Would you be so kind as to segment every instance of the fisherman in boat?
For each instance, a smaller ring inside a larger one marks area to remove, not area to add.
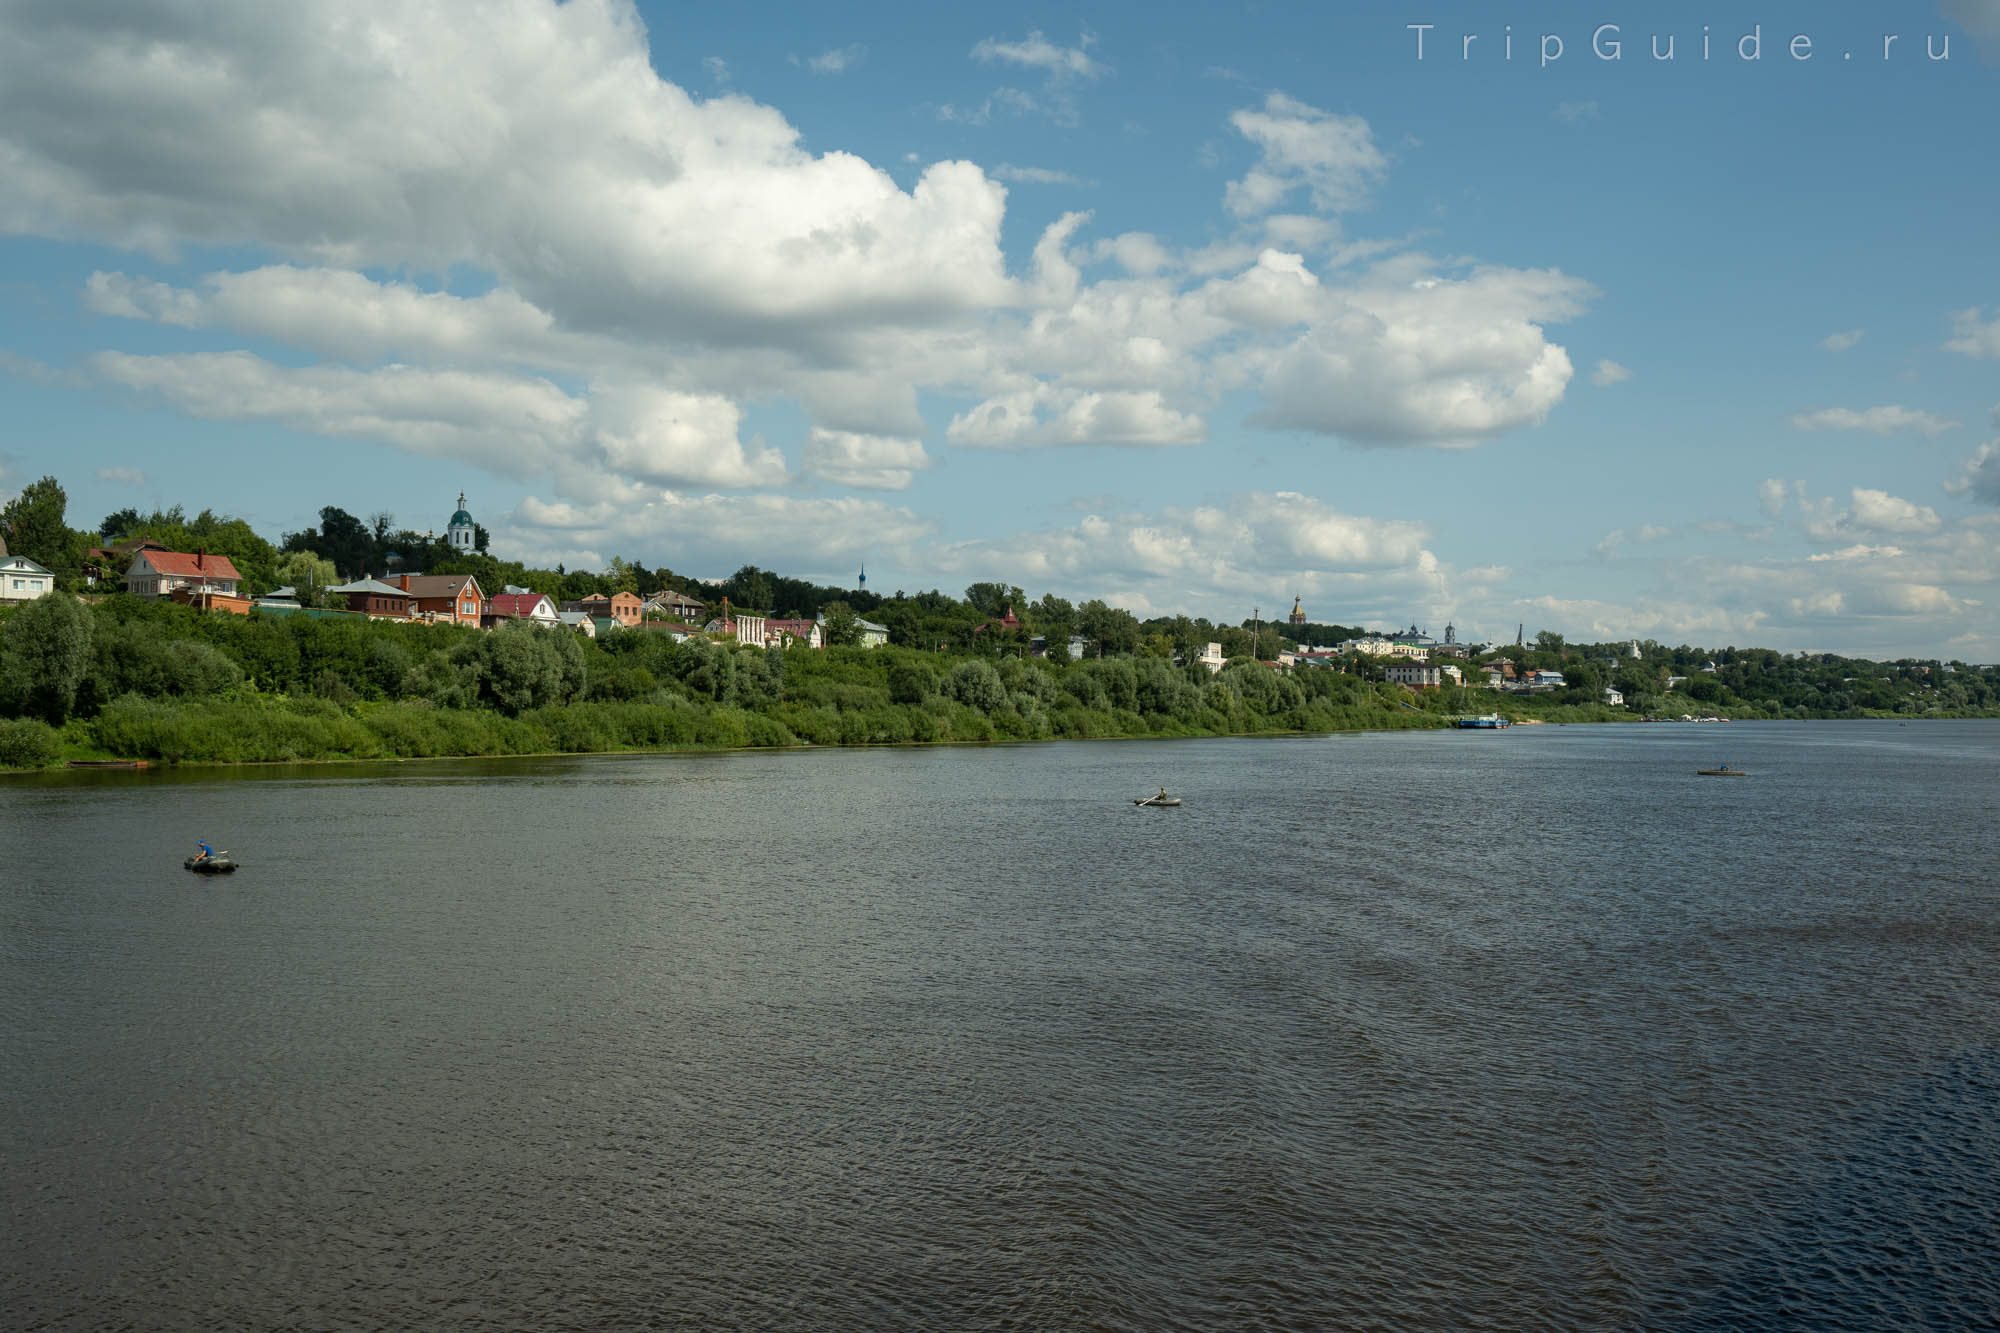
[[[214,853],[211,847],[205,840],[198,841],[199,852],[194,861],[200,863],[214,859]]]

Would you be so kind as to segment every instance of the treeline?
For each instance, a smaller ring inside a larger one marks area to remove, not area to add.
[[[1601,701],[1606,685],[1621,692],[1626,710],[1639,715],[1679,717],[1683,713],[1711,713],[1743,719],[1778,719],[1949,716],[2000,716],[2000,666],[1911,658],[1882,662],[1830,654],[1784,653],[1768,649],[1728,647],[1717,649],[1639,641],[1639,657],[1631,656],[1632,641],[1571,645],[1559,634],[1543,630],[1531,644],[1500,646],[1487,655],[1488,660],[1509,659],[1520,669],[1553,669],[1563,672],[1567,688],[1555,696],[1560,703]]]
[[[1298,732],[1438,725],[1467,700],[1435,695],[1415,705],[1407,691],[1324,670],[1287,677],[1245,661],[1216,674],[1155,656],[1049,663],[1022,657],[970,657],[902,649],[763,649],[632,629],[594,641],[572,633],[516,624],[493,632],[345,617],[223,615],[119,595],[91,605],[71,596],[47,596],[7,613],[0,634],[0,764],[31,768],[74,757],[219,762],[607,751],[631,748],[701,748]]]

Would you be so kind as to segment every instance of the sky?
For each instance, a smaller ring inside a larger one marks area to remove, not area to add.
[[[614,556],[714,579],[742,565],[886,593],[988,582],[1231,623],[1303,604],[1312,620],[1511,641],[1516,634],[2000,661],[2000,181],[2000,0],[1673,5],[1442,3],[673,5],[615,0],[0,0],[0,496],[54,473],[80,527],[124,506],[215,508],[277,539],[330,505],[441,533],[462,492],[502,558],[600,569]]]

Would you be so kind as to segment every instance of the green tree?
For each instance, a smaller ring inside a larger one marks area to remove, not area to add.
[[[10,694],[19,691],[19,699],[9,701],[20,711],[42,717],[60,726],[75,707],[78,689],[93,664],[93,622],[89,611],[78,599],[63,593],[50,593],[27,604],[7,623],[4,644],[4,671]]]
[[[324,604],[326,590],[340,582],[338,573],[333,563],[311,551],[295,551],[280,560],[275,569],[275,578],[295,589],[302,606],[317,607]]]
[[[859,618],[846,601],[834,601],[824,608],[825,621],[824,636],[828,647],[845,647],[859,644],[861,637]]]
[[[983,712],[990,713],[1005,706],[1008,701],[1007,691],[996,669],[984,660],[970,660],[961,663],[945,681],[945,693],[958,701]]]
[[[928,664],[919,658],[899,651],[890,659],[887,670],[887,685],[892,703],[906,705],[920,705],[937,691],[937,676]]]
[[[965,601],[983,617],[996,618],[1002,616],[1010,605],[1019,608],[1027,605],[1021,588],[994,582],[976,582],[965,590]]]
[[[482,697],[502,712],[512,715],[548,705],[566,703],[582,693],[586,682],[583,653],[575,633],[516,623],[484,636],[471,651],[476,655]]]
[[[0,510],[0,535],[4,536],[9,553],[33,559],[50,570],[60,583],[69,583],[80,573],[79,541],[66,522],[66,493],[53,476],[46,476],[27,486]]]

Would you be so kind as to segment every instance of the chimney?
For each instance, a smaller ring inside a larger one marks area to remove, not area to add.
[[[397,576],[399,588],[404,591],[410,591],[410,576],[407,574],[402,574]]]
[[[198,548],[196,559],[196,564],[198,569],[204,569],[205,553],[205,548]]]

